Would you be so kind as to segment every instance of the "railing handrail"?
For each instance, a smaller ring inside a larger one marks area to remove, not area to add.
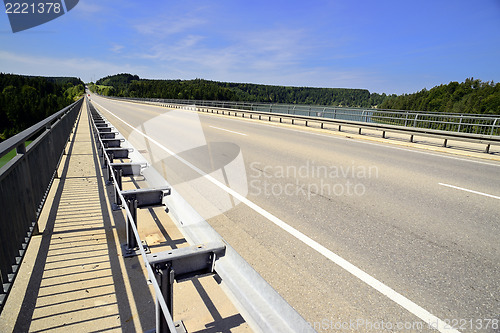
[[[301,107],[308,109],[310,108],[325,109],[366,111],[377,112],[382,112],[398,114],[414,114],[416,113],[424,115],[455,116],[455,117],[466,116],[482,118],[495,118],[500,117],[500,115],[490,114],[464,113],[444,113],[436,111],[409,110],[391,109],[386,109],[362,107],[349,107],[343,106],[321,105],[297,104],[281,103],[230,101],[206,100],[195,100],[173,99],[151,98],[123,97],[107,96],[100,95],[104,97],[122,99],[145,100],[150,100],[163,101],[169,103],[184,104],[188,105],[191,104],[201,105],[213,103],[223,103],[229,105],[240,105],[267,106],[265,107],[274,106],[279,106],[284,107],[289,106],[293,106],[294,108]]]
[[[33,234],[38,233],[38,220],[52,184],[57,175],[57,169],[61,162],[72,129],[78,116],[84,98],[77,101],[0,144],[0,151],[3,156],[16,147],[17,154],[0,168],[0,184],[3,189],[9,189],[1,193],[0,204],[0,210],[2,214],[0,218],[0,228],[4,228],[0,236],[2,247],[0,254],[0,312],[5,304],[26,252],[24,250],[28,245]],[[26,140],[33,138],[33,142],[27,150],[24,145]]]
[[[83,97],[59,111],[52,115],[37,123],[15,135],[11,137],[0,143],[0,157],[2,157],[13,149],[18,147],[34,135],[41,130],[54,122],[59,119],[75,105],[80,102]]]
[[[408,110],[396,110],[346,107],[318,106],[291,104],[281,104],[219,101],[197,100],[185,100],[150,98],[137,98],[102,96],[108,98],[142,102],[184,105],[192,105],[218,108],[244,110],[248,112],[266,112],[274,114],[293,114],[299,116],[318,116],[324,119],[341,119],[355,121],[359,120],[369,123],[387,123],[402,127],[429,128],[451,132],[464,132],[496,135],[500,135],[500,131],[495,131],[500,128],[500,115],[483,114],[449,113],[432,112]]]

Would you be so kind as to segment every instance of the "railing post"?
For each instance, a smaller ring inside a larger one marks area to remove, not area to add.
[[[463,118],[463,115],[460,115],[460,119],[457,132],[460,132],[461,130],[461,126]]]
[[[123,170],[121,169],[113,171],[115,172],[116,183],[117,182],[115,189],[115,202],[117,209],[121,206],[122,202],[118,192],[122,190],[122,182]]]
[[[418,116],[418,112],[417,114],[415,114],[414,124],[413,127],[418,127],[416,125]]]
[[[500,118],[495,118],[495,121],[493,123],[490,135],[494,135],[494,128],[495,128],[497,123],[499,119]]]
[[[134,234],[131,224],[134,223],[137,228],[137,204],[138,204],[136,199],[131,199],[133,200],[127,200],[127,205],[132,217],[132,221],[127,214],[127,227],[126,231],[127,237],[127,247],[129,251],[138,247],[137,241]]]
[[[175,273],[169,264],[161,264],[155,266],[155,275],[168,309],[170,313],[165,315],[173,317],[173,286]],[[165,319],[165,316],[157,298],[155,307],[156,309],[156,333],[169,333],[170,331],[167,323]]]

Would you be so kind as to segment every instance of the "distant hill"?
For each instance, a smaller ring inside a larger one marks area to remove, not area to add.
[[[324,88],[297,87],[277,86],[242,83],[232,83],[212,81],[200,79],[190,80],[158,80],[140,79],[137,75],[125,74],[120,74],[105,77],[97,81],[95,89],[101,94],[114,96],[148,98],[181,99],[208,100],[239,101],[275,103],[306,104],[359,107],[372,107],[382,102],[386,96],[377,94],[371,94],[367,89]]]
[[[70,104],[79,96],[84,95],[84,84],[79,78],[65,77],[40,77],[0,73],[0,141],[5,139],[17,133],[42,120],[48,116]]]
[[[125,97],[232,101],[318,105],[333,106],[364,107],[387,109],[466,113],[500,114],[500,83],[486,82],[472,78],[466,79],[464,83],[453,82],[435,87],[429,90],[424,89],[414,94],[391,95],[372,93],[365,89],[322,88],[276,86],[255,84],[219,82],[200,79],[190,80],[158,80],[140,79],[137,75],[127,74],[120,74],[105,77],[97,81],[97,86],[90,87],[102,95]]]

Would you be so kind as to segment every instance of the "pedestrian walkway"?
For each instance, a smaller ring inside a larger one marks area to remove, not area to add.
[[[82,109],[59,170],[60,177],[54,181],[46,204],[39,222],[40,234],[32,238],[18,275],[0,319],[0,332],[101,332],[105,331],[132,332],[141,332],[155,329],[154,299],[151,287],[147,282],[141,257],[123,258],[121,251],[121,240],[125,240],[125,222],[121,211],[113,212],[110,207],[108,197],[113,192],[106,188],[91,136],[85,102]],[[215,280],[200,280],[188,285],[179,284],[175,289],[185,294],[175,300],[174,307],[176,320],[187,318],[186,326],[194,328],[189,331],[211,328],[249,330],[242,318],[221,294]],[[169,240],[175,244],[187,243],[171,227],[165,227],[170,231]],[[169,245],[148,227],[144,238],[157,239],[164,247]],[[216,305],[222,298],[223,306]],[[181,314],[182,318],[176,318],[176,313]],[[211,294],[218,300],[213,301]]]

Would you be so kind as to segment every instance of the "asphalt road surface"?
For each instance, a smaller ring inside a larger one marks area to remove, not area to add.
[[[221,235],[318,331],[425,331],[437,328],[441,331],[496,332],[500,324],[500,163],[342,137],[334,134],[313,132],[303,127],[280,126],[270,123],[112,100],[92,96],[92,101],[114,125]],[[218,180],[222,186],[217,186],[200,174],[200,170]],[[227,187],[239,194],[229,196]]]

